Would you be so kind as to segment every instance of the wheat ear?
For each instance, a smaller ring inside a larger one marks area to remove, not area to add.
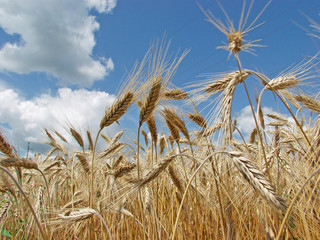
[[[72,135],[75,139],[82,149],[84,149],[84,144],[83,140],[81,136],[75,129],[71,128],[70,127],[70,131]]]
[[[161,78],[159,77],[157,77],[155,81],[152,84],[151,88],[147,97],[143,103],[140,110],[139,121],[139,125],[141,126],[143,122],[145,122],[149,117],[152,113],[155,108],[155,107],[160,95],[161,85],[162,87]]]
[[[198,113],[189,113],[188,116],[188,118],[192,120],[194,122],[201,127],[205,128],[207,127],[207,123],[205,119]]]
[[[174,90],[169,90],[164,92],[163,95],[163,99],[166,100],[183,100],[189,98],[188,94],[184,91],[183,90],[173,89]]]
[[[76,156],[79,160],[85,172],[88,173],[90,172],[90,168],[89,163],[84,155],[79,153],[80,154],[76,154]]]
[[[13,154],[13,150],[9,143],[7,142],[5,138],[1,133],[0,131],[0,152],[4,153],[6,156],[10,157],[14,156]]]
[[[112,105],[105,113],[100,123],[100,129],[102,129],[110,125],[119,119],[126,111],[132,102],[133,100],[133,93],[129,91],[129,92],[126,93],[120,98],[115,102]]]
[[[319,115],[320,111],[320,103],[311,98],[312,97],[301,95],[297,95],[296,94],[295,99],[298,101],[302,103],[308,108],[312,111],[318,113]]]
[[[4,167],[22,167],[28,169],[34,169],[39,170],[37,163],[29,159],[15,157],[11,157],[9,158],[1,159],[0,161],[0,165]]]
[[[135,186],[136,188],[140,188],[156,178],[157,177],[158,177],[160,173],[164,171],[169,164],[175,159],[175,156],[169,156],[156,165],[153,169],[148,172],[146,176],[140,179]]]
[[[231,152],[228,154],[230,154],[235,165],[238,169],[249,182],[253,187],[255,189],[267,200],[274,206],[279,209],[280,209],[284,212],[285,212],[287,208],[285,202],[280,196],[276,194],[276,192],[274,188],[270,183],[268,179],[260,172],[256,166],[254,166],[252,162],[248,159],[242,156],[243,154],[240,152]]]
[[[62,214],[58,214],[59,218],[65,221],[78,222],[89,218],[93,216],[94,215],[98,216],[101,221],[106,229],[108,233],[108,236],[111,240],[112,238],[109,228],[101,215],[95,210],[91,208],[84,208],[75,211],[69,212]]]

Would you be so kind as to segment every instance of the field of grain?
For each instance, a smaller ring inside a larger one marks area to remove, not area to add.
[[[259,72],[242,68],[241,51],[255,47],[255,42],[244,42],[243,38],[256,23],[244,28],[245,22],[241,20],[239,28],[235,28],[231,22],[224,24],[216,19],[211,13],[204,11],[209,21],[228,37],[228,45],[224,47],[237,62],[237,70],[223,74],[210,76],[206,79],[193,85],[190,91],[175,88],[171,81],[186,52],[169,61],[166,54],[168,45],[165,41],[155,42],[142,61],[134,67],[127,77],[115,101],[101,117],[99,132],[94,132],[84,129],[78,130],[70,126],[68,130],[78,145],[74,149],[63,135],[53,129],[44,129],[51,149],[46,155],[35,155],[28,159],[22,158],[4,134],[0,134],[0,182],[0,219],[1,239],[320,239],[320,197],[319,193],[320,167],[319,161],[320,147],[320,104],[317,97],[304,92],[304,84],[311,79],[310,71],[317,62],[316,56],[307,60],[272,79]],[[243,95],[250,104],[255,122],[255,127],[248,139],[243,137],[232,114],[232,106],[235,90],[240,84],[245,88]],[[118,122],[124,114],[135,114],[137,129],[123,129],[113,136],[106,136],[104,129]],[[280,105],[286,109],[286,114],[263,114],[263,97],[267,92],[273,94],[275,106]],[[256,80],[260,87],[255,100],[251,97],[245,81],[250,78]],[[210,111],[198,108],[202,104],[212,106]],[[293,121],[288,120],[288,113]]]

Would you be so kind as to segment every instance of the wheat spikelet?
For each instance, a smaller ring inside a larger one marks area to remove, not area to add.
[[[250,73],[246,71],[248,70],[242,69],[242,74],[241,76],[239,71],[235,71],[222,76],[220,79],[214,80],[214,82],[206,86],[204,90],[207,93],[216,93],[225,90],[228,86],[230,82],[235,82],[236,85],[244,81],[250,74]]]
[[[151,136],[153,143],[157,143],[158,134],[157,133],[157,128],[155,119],[153,115],[150,115],[146,122],[151,135]]]
[[[141,132],[144,137],[146,147],[147,146],[148,146],[149,141],[148,140],[148,136],[146,132],[142,129]]]
[[[201,127],[205,128],[207,127],[207,123],[205,119],[198,113],[189,113],[188,116],[188,118],[195,122],[195,123]]]
[[[178,130],[172,122],[166,118],[166,120],[165,118],[168,127],[170,131],[171,135],[173,141],[177,141],[177,143],[180,139],[180,135]],[[171,144],[173,145],[172,142]]]
[[[208,128],[204,131],[203,136],[206,137],[212,134],[220,129],[221,129],[222,125],[221,123],[215,123],[215,124]]]
[[[6,140],[0,131],[0,152],[4,153],[5,155],[9,157],[13,157],[14,156],[12,147],[10,145]]]
[[[35,211],[37,215],[37,216],[40,220],[41,207],[42,209],[43,201],[43,193],[44,189],[41,185],[38,192],[38,194],[37,201],[35,205]]]
[[[257,128],[254,128],[251,133],[250,136],[250,141],[249,141],[252,145],[255,141],[255,138],[257,134]]]
[[[169,121],[178,128],[189,141],[190,141],[190,136],[187,128],[184,122],[174,111],[167,108],[164,108],[163,113],[165,115],[166,121]]]
[[[39,170],[37,163],[29,159],[13,157],[9,158],[1,159],[0,161],[0,165],[4,167],[22,167],[28,169],[34,169]]]
[[[311,98],[312,97],[301,95],[296,95],[294,98],[298,101],[302,103],[308,108],[312,111],[318,113],[319,115],[320,111],[320,103]]]
[[[117,142],[119,143],[116,143],[110,146],[106,149],[100,154],[99,158],[104,158],[112,154],[113,153],[119,152],[121,150],[125,147],[125,144],[121,143]]]
[[[76,222],[81,221],[87,219],[91,217],[95,214],[97,214],[97,213],[94,209],[90,208],[85,208],[74,211],[68,212],[67,212],[63,214],[58,214],[58,217],[63,220],[66,221]]]
[[[120,139],[122,136],[124,132],[124,130],[121,130],[121,132],[120,130],[112,140],[110,143],[111,145],[115,144],[119,139],[120,141]]]
[[[138,145],[138,142],[136,140],[132,140],[132,142],[136,145]],[[139,144],[140,149],[142,149],[145,153],[145,149]]]
[[[260,122],[262,129],[265,129],[265,125],[263,112],[261,107],[259,107],[258,110],[258,118]]]
[[[55,131],[55,133],[63,142],[67,143],[67,141],[59,132]]]
[[[223,127],[228,128],[231,126],[231,112],[233,97],[237,84],[236,80],[234,80],[230,82],[227,87],[224,91],[224,94],[221,100],[221,122],[223,125]]]
[[[165,91],[163,94],[163,99],[166,100],[183,100],[189,98],[188,94],[184,91],[183,90],[173,89],[174,90]]]
[[[102,129],[110,125],[119,119],[126,111],[131,104],[133,100],[133,93],[129,91],[130,92],[127,92],[120,98],[115,102],[112,105],[105,113],[100,123],[100,129]]]
[[[272,186],[268,180],[249,159],[243,157],[241,152],[229,152],[235,165],[238,169],[254,188],[259,191],[260,194],[274,206],[284,212],[286,211],[286,206],[285,202],[280,196],[276,194],[274,187]]]
[[[283,121],[287,121],[287,119],[283,117],[279,114],[272,114],[270,113],[265,115],[268,117],[276,120]]]
[[[89,144],[88,150],[89,149],[91,152],[93,149],[93,142],[90,131],[87,130],[87,136]]]
[[[175,159],[175,156],[170,156],[168,157],[167,157],[159,163],[151,170],[147,173],[145,177],[144,177],[138,181],[135,187],[139,188],[150,182],[159,176],[160,173],[164,171],[169,164]]]
[[[75,129],[71,128],[70,127],[70,131],[72,135],[80,146],[82,148],[84,148],[84,144],[83,140],[81,136]]]
[[[106,134],[101,133],[100,136],[109,144],[111,144],[111,142],[110,138],[105,135]]]
[[[121,163],[124,158],[124,156],[122,155],[120,155],[117,160],[113,163],[112,168],[114,169]]]
[[[51,143],[55,143],[56,141],[54,137],[53,139],[53,137],[47,129],[46,128],[44,129],[47,135],[51,142]]]
[[[53,167],[56,166],[60,167],[61,165],[62,164],[58,161],[56,161],[54,162],[47,167],[43,170],[44,172],[49,170]]]
[[[155,108],[155,107],[160,95],[161,85],[162,87],[161,78],[159,77],[157,77],[155,81],[152,84],[151,88],[147,97],[143,103],[140,110],[139,121],[139,125],[141,126],[143,122],[145,122],[149,117],[152,113]]]
[[[114,170],[108,171],[108,173],[112,175],[116,178],[122,177],[123,175],[128,173],[132,171],[136,166],[136,164],[132,163],[128,164],[123,166],[121,166]]]
[[[265,88],[269,90],[274,91],[286,89],[295,85],[300,81],[296,78],[297,77],[293,75],[291,76],[281,76],[273,79],[267,84],[266,84]]]
[[[172,180],[172,181],[177,188],[182,195],[184,193],[184,189],[183,184],[180,177],[179,176],[175,169],[173,165],[173,163],[170,165],[169,165],[168,169],[169,175]]]
[[[83,154],[78,153],[77,155],[76,153],[76,156],[79,160],[81,164],[81,165],[86,173],[89,173],[90,172],[90,168],[89,163],[86,158]]]
[[[282,126],[287,126],[285,125],[289,126],[288,125],[287,121],[274,121],[270,122],[266,125],[271,126],[279,126],[277,127]]]
[[[62,207],[62,210],[64,210],[68,208],[71,208],[73,206],[74,207],[83,202],[84,201],[83,197],[82,199],[75,200],[70,202],[66,204]]]
[[[160,144],[159,142],[160,148],[160,154],[163,154],[164,152],[166,140],[164,135],[163,134],[160,138]]]
[[[290,101],[289,102],[296,108],[299,109],[301,108],[301,105],[299,103],[294,97],[288,90],[282,90],[281,92],[286,99]]]

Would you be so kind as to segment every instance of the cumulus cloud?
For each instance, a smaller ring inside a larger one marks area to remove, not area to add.
[[[89,10],[94,9],[101,13],[110,13],[116,5],[117,0],[45,0],[30,0],[26,1],[14,0],[1,0],[0,17],[0,26],[7,33],[11,35],[18,34],[21,38],[16,42],[12,43],[8,42],[3,45],[0,51],[0,71],[7,71],[21,74],[35,72],[46,72],[58,78],[62,84],[73,84],[85,86],[89,86],[95,81],[102,79],[106,76],[113,70],[114,66],[111,58],[105,59],[101,59],[93,58],[92,53],[95,43],[94,32],[99,29],[99,24],[92,15],[89,15]]]
[[[238,127],[242,134],[246,137],[250,136],[252,130],[256,127],[254,119],[252,115],[251,108],[249,105],[240,110],[240,112],[236,114],[237,124]],[[262,110],[264,115],[269,114],[280,114],[272,109],[273,108],[268,107],[263,107]],[[282,114],[281,116],[285,117],[290,123],[294,123],[293,118]],[[273,120],[268,117],[264,117],[265,122],[265,126]],[[268,126],[267,129],[268,131]]]
[[[28,100],[21,97],[18,93],[11,89],[6,89],[0,92],[0,124],[4,124],[11,128],[10,135],[18,138],[21,145],[26,146],[26,142],[38,143],[42,143],[46,140],[43,128],[47,128],[51,130],[56,130],[68,139],[72,139],[71,135],[66,133],[71,124],[79,131],[85,134],[87,129],[94,133],[98,130],[99,124],[106,107],[110,106],[114,100],[116,96],[100,91],[89,91],[84,89],[76,90],[72,90],[69,88],[60,88],[55,96],[48,94],[44,94],[39,97]]]

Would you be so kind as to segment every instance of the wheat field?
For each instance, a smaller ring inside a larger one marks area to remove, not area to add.
[[[244,12],[237,29],[229,19],[225,24],[215,18],[212,13],[203,10],[209,21],[227,36],[228,42],[224,48],[236,59],[237,65],[234,71],[221,74],[212,74],[202,81],[193,84],[190,91],[174,87],[172,79],[187,51],[170,60],[167,56],[168,45],[165,41],[155,42],[139,65],[135,65],[118,92],[117,98],[101,118],[98,132],[94,132],[84,129],[78,130],[72,127],[68,129],[77,145],[68,142],[66,137],[53,129],[38,129],[46,134],[51,149],[46,155],[35,155],[28,159],[22,157],[4,134],[0,134],[0,196],[0,226],[2,239],[320,239],[320,197],[319,193],[320,167],[319,161],[320,147],[320,102],[317,97],[304,91],[304,86],[311,78],[311,71],[317,60],[316,55],[272,79],[259,72],[243,68],[240,59],[241,51],[248,51],[257,46],[255,41],[244,43],[244,37],[257,23],[246,24]],[[232,105],[236,88],[240,85],[244,86],[244,95],[250,104],[255,127],[248,138],[243,136],[233,116]],[[113,136],[105,135],[104,130],[120,120],[126,114],[137,114],[137,129],[123,129]],[[263,113],[263,96],[267,93],[274,94],[274,104],[286,108],[286,113],[268,114]],[[260,87],[255,100],[251,98],[246,82],[249,78],[259,83]],[[209,112],[198,107],[203,103],[212,107]]]

